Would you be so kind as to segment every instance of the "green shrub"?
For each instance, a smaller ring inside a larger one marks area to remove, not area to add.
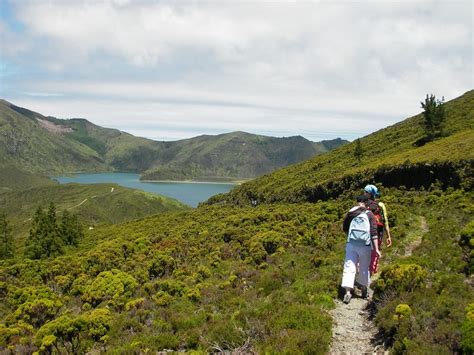
[[[315,354],[321,354],[328,351],[331,337],[331,320],[330,316],[322,312],[319,307],[310,305],[291,304],[284,310],[276,310],[276,314],[272,317],[270,325],[271,335],[266,341],[262,349],[262,352],[291,354],[298,353]]]
[[[466,267],[465,272],[469,275],[474,273],[474,221],[470,221],[461,232],[460,244],[464,251],[464,257],[467,263]]]
[[[405,304],[400,304],[396,306],[394,318],[395,319],[399,321],[404,318],[408,317],[411,315],[412,311],[409,305]]]
[[[31,324],[35,327],[39,327],[49,320],[53,319],[57,314],[59,310],[63,305],[61,301],[57,300],[47,299],[43,299],[42,298],[28,301],[19,306],[14,313],[15,319],[22,319]]]
[[[112,321],[112,315],[110,310],[102,308],[98,308],[91,311],[85,314],[84,317],[87,323],[87,332],[90,337],[95,340],[101,339],[110,329]]]
[[[176,267],[176,263],[175,259],[170,256],[165,254],[159,253],[154,256],[152,261],[148,265],[148,271],[150,279],[158,277],[168,276],[172,274]]]
[[[415,264],[391,264],[382,269],[379,278],[376,282],[374,290],[374,295],[380,296],[383,292],[387,292],[391,290],[394,290],[398,292],[410,292],[417,288],[425,287],[427,274],[429,273],[419,265]]]
[[[465,319],[462,325],[462,341],[461,346],[464,353],[469,354],[474,353],[474,303],[470,303],[466,309],[466,314]]]
[[[87,302],[93,305],[97,305],[104,301],[112,300],[118,305],[123,304],[122,299],[131,296],[135,289],[138,285],[135,279],[127,273],[114,269],[115,270],[101,272],[89,285],[84,288],[84,293],[81,298],[85,302]]]
[[[110,311],[106,309],[97,309],[82,315],[76,316],[64,315],[46,324],[39,329],[35,337],[35,342],[41,351],[51,352],[53,347],[57,350],[64,351],[68,353],[81,353],[86,351],[84,340],[88,338],[97,341],[107,334],[110,328],[112,319]]]
[[[254,239],[260,241],[266,252],[270,255],[276,252],[281,245],[282,247],[283,241],[283,239],[279,233],[271,231],[267,231],[269,232],[258,233],[260,234],[255,235]]]

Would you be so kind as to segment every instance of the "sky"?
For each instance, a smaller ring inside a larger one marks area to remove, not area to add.
[[[42,114],[63,118],[85,118],[101,126],[115,128],[140,136],[158,140],[176,140],[200,135],[241,131],[278,137],[299,135],[314,141],[339,137],[353,140],[421,112],[420,103],[428,93],[450,100],[473,88],[473,1],[349,1],[244,1],[64,0],[58,1],[34,0],[0,0],[0,98]]]

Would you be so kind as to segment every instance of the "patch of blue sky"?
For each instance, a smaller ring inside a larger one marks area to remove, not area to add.
[[[21,67],[5,59],[0,57],[0,77],[3,78],[16,75],[20,73],[21,73]]]
[[[0,0],[0,20],[7,25],[9,29],[15,32],[20,33],[24,32],[26,28],[24,24],[16,18],[15,11],[13,1],[7,0]]]
[[[12,84],[14,84],[11,79],[21,74],[22,71],[20,66],[10,62],[1,57],[1,52],[0,54],[0,96],[4,97],[15,93],[15,90]]]

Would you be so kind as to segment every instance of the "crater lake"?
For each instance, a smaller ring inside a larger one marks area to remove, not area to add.
[[[63,176],[49,176],[53,179],[62,184],[69,183],[91,184],[102,183],[115,183],[122,186],[141,190],[173,198],[192,207],[196,207],[199,202],[203,202],[212,196],[221,193],[225,193],[231,190],[237,184],[227,183],[199,182],[151,182],[139,181],[139,174],[131,173],[78,173],[73,175]]]

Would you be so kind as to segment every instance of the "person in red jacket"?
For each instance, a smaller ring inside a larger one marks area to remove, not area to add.
[[[364,195],[368,197],[369,201],[368,201],[367,205],[374,215],[376,219],[378,239],[378,245],[379,249],[381,249],[383,242],[384,237],[386,236],[386,243],[387,247],[391,247],[392,243],[388,219],[388,213],[385,204],[377,199],[380,195],[378,188],[374,185],[369,184],[364,187]],[[370,269],[372,275],[376,273],[378,268],[379,257],[373,249],[372,251]]]

